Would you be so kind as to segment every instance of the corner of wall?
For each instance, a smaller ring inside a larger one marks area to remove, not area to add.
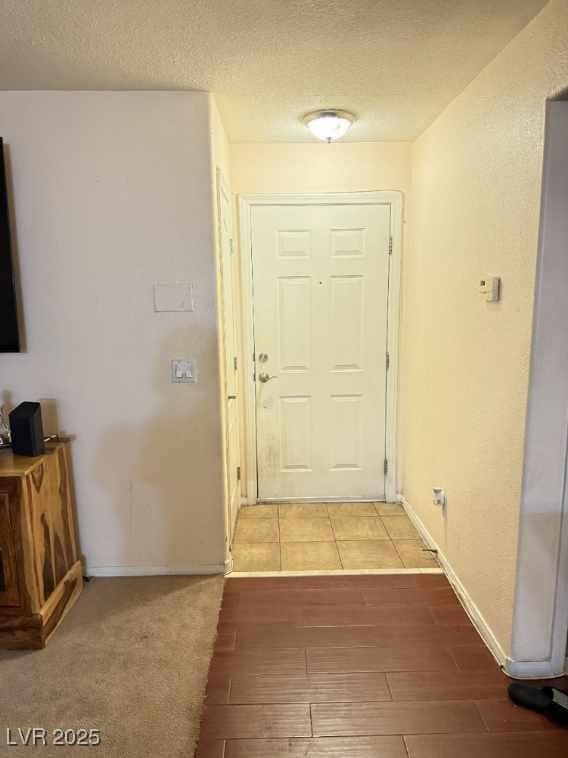
[[[500,666],[505,668],[509,659],[506,654],[485,617],[473,599],[443,551],[430,534],[425,525],[411,505],[405,498],[401,497],[402,504],[407,514],[426,544],[428,548],[435,551],[442,568],[464,608],[478,632]]]
[[[412,145],[410,246],[403,257],[401,415],[403,493],[414,513],[436,542],[448,570],[462,587],[487,641],[504,665],[520,672],[514,653],[515,586],[518,572],[518,549],[535,270],[537,251],[545,101],[568,83],[566,24],[568,20],[568,5],[558,0],[551,0],[448,106]],[[478,280],[486,274],[502,277],[503,287],[500,303],[485,303],[477,291]],[[444,486],[451,505],[444,520],[427,506],[433,486]],[[541,568],[547,565],[540,540],[538,559]],[[533,571],[531,591],[536,592]],[[531,658],[526,649],[520,658]]]

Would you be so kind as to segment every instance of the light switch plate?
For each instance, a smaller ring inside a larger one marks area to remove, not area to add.
[[[193,360],[181,359],[175,359],[171,361],[171,381],[174,383],[197,383],[197,373],[195,364]]]
[[[154,312],[175,312],[194,311],[193,287],[189,282],[175,282],[173,283],[158,283],[154,284]]]

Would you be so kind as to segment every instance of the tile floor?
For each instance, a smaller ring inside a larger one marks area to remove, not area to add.
[[[428,552],[401,505],[382,503],[305,503],[245,506],[240,509],[233,546],[234,571],[241,572],[263,571],[300,571],[429,568],[437,568],[438,564],[434,556]]]
[[[512,705],[507,696],[508,681],[483,643],[444,576],[408,573],[384,575],[346,575],[301,577],[239,578],[226,580],[215,651],[209,670],[206,705],[203,714],[197,758],[403,758],[567,758],[568,732],[540,714]],[[568,681],[565,677],[555,685],[565,690]]]

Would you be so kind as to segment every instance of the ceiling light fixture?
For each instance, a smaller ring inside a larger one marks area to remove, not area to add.
[[[355,120],[354,114],[344,110],[332,109],[323,109],[308,113],[303,118],[304,123],[315,137],[321,140],[329,143],[340,139],[345,135]]]

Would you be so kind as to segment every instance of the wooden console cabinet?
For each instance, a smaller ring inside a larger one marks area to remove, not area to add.
[[[33,457],[14,456],[10,450],[0,450],[0,648],[14,649],[43,648],[51,635],[78,597],[82,589],[82,566],[80,562],[76,535],[74,507],[69,474],[69,443],[59,442],[48,445],[45,455]]]

